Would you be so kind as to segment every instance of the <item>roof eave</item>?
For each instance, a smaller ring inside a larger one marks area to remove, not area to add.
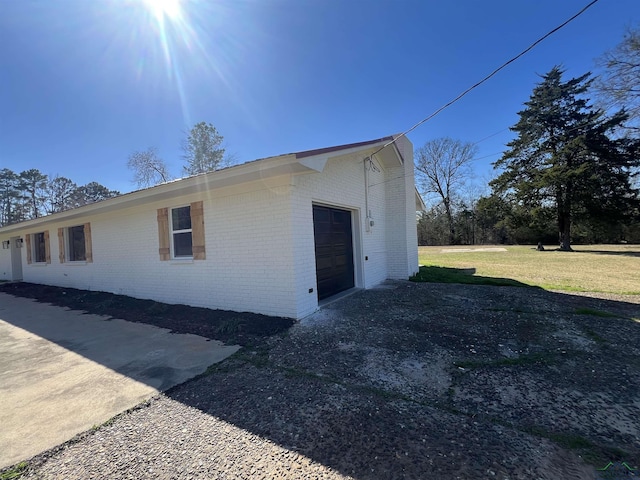
[[[27,229],[54,222],[62,222],[78,218],[112,211],[176,197],[244,183],[289,174],[309,173],[313,170],[297,161],[296,156],[290,154],[247,163],[222,170],[194,176],[126,194],[62,212],[5,226],[0,228],[0,234],[5,234]]]
[[[221,188],[283,175],[296,175],[322,172],[330,158],[348,155],[359,152],[369,154],[378,153],[385,164],[398,162],[403,163],[402,155],[395,144],[393,135],[374,140],[300,152],[262,159],[223,169],[158,185],[62,212],[5,226],[0,228],[0,235],[33,228],[50,223],[67,221],[96,214],[106,213],[123,208],[127,208],[186,195],[208,191],[215,188]]]

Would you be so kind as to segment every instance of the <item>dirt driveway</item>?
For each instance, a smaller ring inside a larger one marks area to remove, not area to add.
[[[24,478],[297,478],[580,479],[637,476],[640,462],[640,306],[638,297],[600,299],[524,288],[390,282],[379,289],[359,292],[331,305],[282,334],[240,351],[206,376],[177,387],[74,442],[32,459]]]

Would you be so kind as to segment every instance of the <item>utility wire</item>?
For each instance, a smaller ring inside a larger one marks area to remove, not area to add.
[[[503,154],[504,152],[500,151],[502,152],[497,152],[490,154],[484,155],[484,156],[471,159],[471,161],[475,161],[480,160],[494,156],[494,155]]]
[[[472,143],[474,144],[472,145],[476,145],[484,141],[496,136],[501,133],[505,131],[509,130],[509,127],[506,127],[501,130],[497,132],[483,138],[482,139]]]
[[[387,183],[394,180],[406,177],[403,173],[401,176],[395,177],[375,183],[368,186],[371,187]],[[495,153],[485,155],[481,157],[477,157],[470,160],[471,162],[485,159],[491,157],[495,155],[504,154],[504,152],[493,152]],[[581,129],[584,125],[578,125],[564,132],[565,133],[569,133]],[[510,128],[506,128],[498,132],[493,134],[479,141],[474,143],[474,145],[483,141],[488,138],[492,137]],[[362,160],[365,161],[369,160],[371,163],[370,157],[367,157]],[[373,171],[380,172],[380,170],[375,167]]]
[[[381,181],[376,183],[370,184],[369,187],[372,187],[388,183],[388,182],[406,177],[405,173],[401,174],[401,175],[387,179]],[[471,159],[472,162],[475,161],[484,159],[495,155],[501,154],[504,152],[497,152],[490,154],[480,157]],[[376,172],[380,172],[380,170],[375,170]]]
[[[372,156],[376,154],[388,146],[393,144],[400,138],[411,132],[421,125],[428,121],[447,108],[459,100],[467,94],[488,80],[500,71],[527,53],[544,40],[568,24],[579,16],[600,0],[593,0],[567,20],[538,39],[517,55],[504,63],[481,80],[464,91],[456,97],[438,109],[430,115],[417,123],[407,130],[403,132],[374,152]]]

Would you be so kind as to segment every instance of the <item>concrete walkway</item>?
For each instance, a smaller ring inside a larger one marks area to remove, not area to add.
[[[212,364],[220,361],[237,351],[239,347],[229,346],[194,335],[170,334],[167,329],[91,315],[0,293],[0,468],[14,464],[55,446],[164,390],[183,382],[203,372]]]

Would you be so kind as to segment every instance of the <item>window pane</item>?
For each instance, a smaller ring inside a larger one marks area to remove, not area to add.
[[[34,244],[35,262],[46,262],[46,256],[45,241],[44,232],[38,233],[33,235]]]
[[[172,209],[172,228],[174,231],[181,230],[191,229],[191,225],[190,206],[189,206]]]
[[[174,256],[177,257],[192,256],[192,232],[186,232],[184,233],[179,233],[173,234],[174,244]]]
[[[69,235],[69,257],[70,261],[86,261],[85,249],[84,226],[77,226],[75,227],[71,227],[68,229]]]

